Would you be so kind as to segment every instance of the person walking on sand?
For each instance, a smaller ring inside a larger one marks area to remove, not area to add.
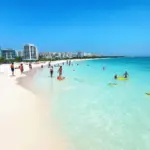
[[[31,71],[32,67],[32,64],[30,62],[29,64],[29,68]]]
[[[21,75],[23,73],[24,69],[23,64],[20,65],[20,69]]]
[[[53,76],[53,66],[50,67],[50,73],[52,79]]]
[[[10,67],[11,68],[12,76],[14,76],[14,63],[12,63]]]

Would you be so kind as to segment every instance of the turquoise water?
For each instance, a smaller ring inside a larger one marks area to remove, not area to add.
[[[65,134],[73,150],[150,150],[150,101],[150,97],[145,94],[146,92],[150,92],[150,58],[120,58],[116,59],[107,59],[84,61],[73,63],[73,66],[63,66],[65,80],[60,82],[56,80],[57,73],[55,73],[55,78],[51,79],[49,76],[49,71],[47,67],[35,78],[36,84],[42,88],[42,90],[47,91],[52,99],[53,115],[61,127],[61,129]],[[115,81],[113,78],[114,74],[122,75],[127,70],[129,74],[129,79],[126,81]],[[116,83],[116,86],[109,86],[108,83]],[[103,66],[107,67],[105,71],[101,70]]]

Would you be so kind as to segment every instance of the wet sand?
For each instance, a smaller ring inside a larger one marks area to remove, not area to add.
[[[47,97],[45,93],[40,93],[34,85],[32,81],[34,76],[40,69],[41,64],[34,64],[33,66],[34,70],[30,71],[28,65],[24,64],[24,69],[25,73],[21,74],[19,69],[15,69],[15,76],[11,76],[10,65],[5,64],[0,66],[0,150],[65,150],[70,149],[67,142],[66,138],[59,131],[59,126],[53,119],[51,115],[51,97]],[[52,63],[54,64],[61,63],[65,61],[57,61]],[[19,63],[15,63],[15,67],[18,67]],[[81,61],[80,59],[76,61]],[[44,63],[44,65],[48,65]]]
[[[0,84],[1,82],[0,89],[1,93],[0,104],[0,148],[2,150],[49,150],[51,149],[56,150],[67,150],[68,146],[65,138],[57,132],[57,125],[53,121],[51,115],[50,102],[50,98],[42,97],[38,94],[36,94],[36,90],[33,90],[32,83],[32,79],[34,75],[38,70],[37,68],[31,71],[31,72],[20,75],[19,69],[15,71],[16,77],[11,77],[10,75],[0,74]],[[20,76],[20,79],[15,80]],[[20,80],[20,83],[17,81]]]

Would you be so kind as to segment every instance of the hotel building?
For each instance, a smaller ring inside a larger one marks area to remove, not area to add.
[[[24,46],[24,53],[23,51],[24,55],[24,60],[38,60],[39,58],[38,51],[36,46],[32,44],[27,44],[25,45]]]
[[[3,58],[8,60],[11,59],[15,59],[17,55],[15,50],[11,49],[0,49],[0,57],[4,57]]]

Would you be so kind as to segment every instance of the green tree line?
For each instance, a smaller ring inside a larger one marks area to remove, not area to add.
[[[94,59],[99,58],[118,58],[118,56],[89,56],[91,57],[85,56],[87,57],[81,57],[67,58],[51,58],[53,59],[49,58],[49,59],[42,57],[38,58],[40,59],[36,61],[53,61],[62,60],[66,60],[81,59],[92,59],[96,58]],[[0,64],[5,63],[20,62],[34,62],[32,61],[28,61],[30,60],[25,61],[21,58],[23,57],[16,57],[15,59],[11,59],[9,60],[2,57],[0,57]]]
[[[17,57],[14,59],[6,59],[2,57],[0,57],[0,63],[7,63],[18,62],[22,62],[22,57]]]

